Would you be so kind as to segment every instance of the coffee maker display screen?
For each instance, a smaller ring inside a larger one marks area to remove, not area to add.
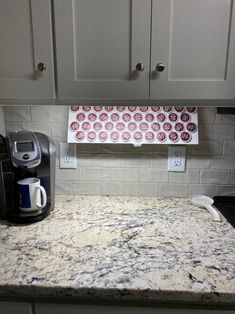
[[[34,147],[33,142],[20,142],[22,143],[17,143],[17,152],[27,152],[34,151]]]

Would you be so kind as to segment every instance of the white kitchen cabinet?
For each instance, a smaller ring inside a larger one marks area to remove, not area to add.
[[[32,99],[54,98],[54,76],[53,61],[52,38],[51,13],[50,0],[0,0],[0,41],[1,45],[0,54],[0,99],[5,98],[18,99],[25,98]],[[37,69],[40,62],[46,65],[41,64],[41,71]]]
[[[32,307],[30,303],[11,302],[10,302],[0,302],[0,313],[3,314],[32,314]]]
[[[168,103],[202,105],[224,105],[227,100],[230,106],[235,104],[235,6],[233,0],[42,0],[0,0],[0,103],[5,104],[4,100],[10,99],[9,103],[34,104],[41,103],[62,104],[82,101],[91,102],[113,101],[145,104],[146,100],[163,105]],[[43,72],[38,70],[38,64],[45,64],[46,68]],[[54,75],[57,83],[55,96]],[[57,61],[54,72],[53,60]],[[54,42],[51,34],[55,34]]]
[[[106,98],[127,99],[147,99],[149,95],[150,30],[151,4],[151,0],[54,0],[57,67],[58,81],[58,97],[61,99],[69,99],[73,98],[86,99],[102,99]],[[144,67],[143,71],[136,71],[136,65],[141,62]]]
[[[232,0],[118,0],[54,0],[56,45],[58,84],[58,98],[63,99],[132,99],[169,100],[228,100],[235,99],[235,7]],[[143,72],[136,71],[136,66],[139,62],[145,66]],[[162,63],[165,67],[163,72],[157,71],[156,66]]]
[[[151,62],[151,78],[150,82],[151,86],[150,98],[155,99],[218,99],[235,99],[235,7],[232,0],[153,0],[152,15]],[[165,66],[165,70],[161,72],[156,71],[156,65],[162,62]]]
[[[234,314],[235,311],[231,310],[214,310],[198,309],[164,308],[136,306],[98,305],[88,305],[54,304],[45,304],[35,303],[35,314],[86,314],[147,314]]]

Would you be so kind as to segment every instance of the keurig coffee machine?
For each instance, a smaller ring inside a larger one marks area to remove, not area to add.
[[[55,145],[49,137],[41,133],[25,131],[23,131],[9,133],[5,139],[2,135],[0,138],[0,219],[6,219],[12,222],[25,224],[39,221],[45,218],[54,207],[55,195],[55,158],[56,152]],[[46,194],[46,201],[44,207],[31,209],[23,210],[21,206],[21,196],[19,193],[19,182],[27,181],[27,178],[39,181],[42,188]]]

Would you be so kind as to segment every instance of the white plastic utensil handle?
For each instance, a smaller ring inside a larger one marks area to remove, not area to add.
[[[45,206],[47,202],[47,197],[45,189],[41,186],[37,186],[36,189],[38,189],[39,194],[41,191],[42,195],[42,204],[36,204],[37,208],[41,208],[45,207]]]
[[[212,216],[214,221],[221,221],[221,219],[220,215],[213,206],[209,205],[205,205],[205,206]]]
[[[205,208],[207,209],[213,218],[214,221],[221,221],[221,219],[220,215],[217,211],[212,205],[214,202],[214,200],[207,196],[203,195],[193,195],[191,198],[191,202],[196,206],[200,207]]]

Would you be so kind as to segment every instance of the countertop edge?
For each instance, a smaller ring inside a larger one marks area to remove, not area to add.
[[[208,305],[217,307],[220,306],[226,306],[235,310],[235,297],[234,293],[224,293],[196,291],[195,292],[175,291],[166,290],[162,291],[150,289],[127,289],[93,288],[77,288],[56,286],[50,287],[18,285],[19,286],[9,285],[0,286],[0,300],[4,300],[8,299],[13,300],[21,299],[52,302],[59,299],[63,302],[69,303],[80,302],[93,302],[101,303],[103,302],[112,304],[116,302],[123,302],[126,304],[134,304],[151,305],[168,304],[201,305]]]

